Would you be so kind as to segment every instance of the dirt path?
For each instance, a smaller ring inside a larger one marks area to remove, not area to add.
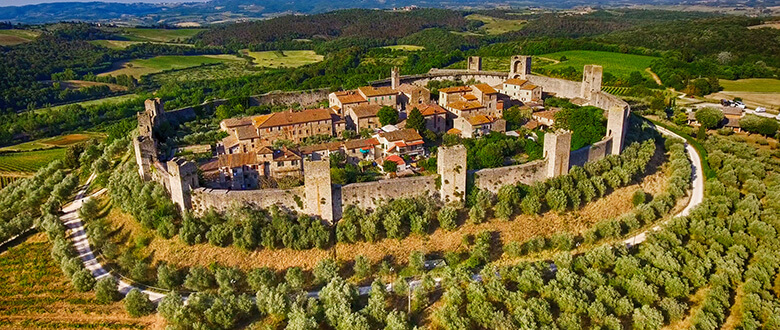
[[[646,72],[650,74],[654,81],[659,85],[663,85],[663,84],[659,76],[650,69],[649,67],[645,69]]]

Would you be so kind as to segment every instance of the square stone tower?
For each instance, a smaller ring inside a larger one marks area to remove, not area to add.
[[[391,87],[393,90],[397,90],[399,88],[400,84],[400,72],[398,67],[393,67],[391,70]]]
[[[581,97],[587,100],[593,100],[595,93],[601,91],[602,82],[603,74],[603,70],[602,66],[596,65],[585,65],[583,73],[583,79],[581,87]]]
[[[611,154],[613,155],[617,155],[621,153],[625,138],[626,133],[628,129],[629,117],[630,113],[628,107],[615,106],[608,110],[607,132],[607,136],[613,136]]]
[[[331,182],[329,158],[319,160],[304,160],[304,175],[305,211],[307,214],[319,216],[330,223],[334,220],[333,209],[333,200]]]
[[[151,179],[151,167],[156,158],[156,148],[155,141],[149,136],[138,136],[133,139],[133,144],[136,161],[138,168],[139,174],[144,181],[147,181]]]
[[[544,144],[543,155],[547,162],[546,171],[546,177],[550,178],[566,174],[568,174],[571,143],[571,132],[563,130],[553,132],[549,132],[544,135]]]
[[[467,175],[467,151],[464,145],[458,145],[449,147],[442,146],[438,149],[437,164],[437,171],[440,177],[440,199],[444,204],[455,203],[462,205],[465,200]]]
[[[191,197],[191,191],[199,186],[197,171],[197,167],[194,162],[188,161],[181,158],[175,157],[167,162],[167,169],[170,175],[169,182],[170,192],[173,202],[179,206],[183,210],[187,210],[192,208]]]
[[[469,72],[478,72],[482,70],[482,62],[481,57],[477,56],[469,56],[468,59],[467,64],[468,62],[467,68]]]
[[[525,80],[527,79],[527,75],[531,75],[532,60],[531,56],[526,56],[516,55],[511,58],[510,65],[510,71],[509,78],[512,79],[517,78]]]

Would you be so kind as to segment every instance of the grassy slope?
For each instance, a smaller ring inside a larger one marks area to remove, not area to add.
[[[594,51],[566,51],[540,55],[541,57],[558,60],[563,56],[569,59],[567,61],[538,66],[547,69],[556,69],[571,66],[579,71],[583,70],[584,65],[595,64],[603,66],[605,74],[607,72],[619,77],[623,76],[627,76],[633,71],[638,71],[646,77],[651,77],[645,70],[650,64],[654,57],[628,54]]]
[[[288,50],[286,51],[266,51],[256,52],[244,51],[245,54],[252,57],[256,66],[273,68],[286,67],[297,67],[321,61],[324,57],[310,50]]]
[[[481,31],[487,34],[495,35],[502,34],[507,32],[516,31],[522,29],[526,22],[525,20],[509,20],[497,18],[492,17],[478,14],[472,14],[465,17],[466,19],[473,20],[477,20],[481,21],[486,24],[480,27]]]
[[[51,245],[42,234],[36,234],[17,246],[11,247],[0,259],[0,283],[0,328],[18,329],[23,328],[91,328],[136,329],[147,328],[161,322],[158,316],[150,316],[142,318],[132,318],[125,312],[123,303],[119,302],[107,305],[96,304],[94,292],[83,293],[75,291],[63,274],[59,266],[50,256]]]
[[[211,55],[181,56],[178,55],[174,56],[159,56],[147,59],[137,59],[126,62],[115,63],[115,69],[108,72],[101,73],[100,76],[109,75],[115,75],[127,74],[138,78],[144,75],[174,69],[182,69],[197,66],[204,64],[222,63],[228,61],[240,61],[241,59],[232,55]]]
[[[762,78],[753,78],[751,79],[729,80],[720,80],[720,84],[724,89],[724,91],[733,91],[756,92],[776,93],[780,93],[780,79]]]
[[[61,148],[54,148],[45,150],[12,153],[0,154],[0,173],[4,172],[34,172],[40,168],[57,159],[62,159],[65,154],[65,149]]]
[[[52,110],[58,110],[66,107],[71,105],[78,104],[84,107],[89,106],[102,104],[107,103],[117,103],[135,98],[138,95],[134,94],[124,94],[126,95],[121,95],[92,100],[70,103],[51,107]],[[39,112],[45,109],[49,109],[50,108],[41,108],[33,111]]]
[[[6,30],[0,30],[0,46],[7,46],[14,45],[30,41],[37,37],[40,33],[36,31],[27,30],[11,29]]]
[[[154,29],[134,28],[124,29],[122,34],[131,41],[170,42],[178,39],[180,40],[187,39],[195,35],[205,29],[186,28],[188,29]]]
[[[416,51],[425,49],[426,48],[422,46],[412,45],[394,45],[390,46],[386,46],[381,48],[386,48],[394,50],[412,51]]]

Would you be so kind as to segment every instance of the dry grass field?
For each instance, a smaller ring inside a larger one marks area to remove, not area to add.
[[[141,318],[132,318],[125,312],[123,302],[118,302],[108,305],[97,304],[94,292],[81,293],[73,289],[69,281],[63,274],[59,266],[50,256],[51,246],[44,234],[39,233],[30,237],[24,242],[11,248],[0,256],[0,294],[0,329],[79,329],[83,328],[98,329],[163,329],[163,318],[154,315]]]
[[[138,78],[144,75],[155,73],[167,70],[195,67],[204,64],[208,64],[221,63],[231,61],[245,61],[233,55],[196,55],[192,56],[174,55],[169,56],[158,56],[147,59],[137,59],[115,63],[111,71],[100,73],[99,76],[111,75],[115,76],[125,74]]]
[[[217,262],[221,264],[248,269],[264,266],[279,269],[295,266],[311,269],[321,259],[335,256],[339,260],[346,263],[352,261],[358,255],[365,255],[375,262],[390,256],[404,264],[412,251],[423,251],[427,253],[440,253],[461,249],[462,236],[473,235],[486,230],[493,231],[504,244],[510,241],[524,241],[536,235],[548,236],[561,231],[567,231],[574,234],[583,232],[597,222],[601,220],[618,216],[632,210],[631,195],[640,188],[653,195],[662,192],[665,188],[667,178],[661,166],[664,157],[659,149],[653,161],[648,175],[639,182],[616,190],[607,196],[591,203],[579,210],[562,213],[550,212],[534,216],[520,215],[511,221],[504,221],[496,219],[480,224],[465,223],[466,214],[461,215],[461,223],[457,230],[450,232],[438,229],[429,235],[422,237],[413,235],[401,240],[386,239],[373,243],[356,243],[352,244],[338,243],[332,250],[323,250],[315,249],[299,251],[288,249],[246,251],[231,247],[218,247],[207,244],[188,246],[176,237],[167,241],[144,229],[134,219],[113,207],[108,216],[114,227],[120,230],[115,237],[122,237],[125,244],[132,244],[135,237],[141,236],[154,237],[145,249],[143,254],[152,256],[153,262],[164,261],[181,266],[205,265]]]

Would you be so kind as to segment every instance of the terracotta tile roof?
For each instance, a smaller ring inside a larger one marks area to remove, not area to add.
[[[397,163],[397,164],[402,166],[405,165],[405,162],[400,156],[396,155],[392,155],[385,158],[386,161],[391,161]]]
[[[244,153],[226,154],[220,155],[217,160],[219,168],[234,168],[243,166],[248,165],[255,165],[259,164],[257,158],[257,154],[254,152],[247,152],[249,153]]]
[[[422,138],[416,130],[412,129],[405,129],[391,132],[385,132],[378,134],[390,142],[401,141],[411,142],[412,141],[422,140]]]
[[[550,110],[546,111],[542,111],[533,113],[532,116],[533,117],[543,118],[544,119],[555,120],[555,114],[560,110]]]
[[[471,87],[467,86],[454,86],[456,87],[451,87],[440,89],[439,90],[440,93],[461,93],[470,92],[472,91]]]
[[[240,140],[247,140],[252,139],[259,138],[259,136],[257,130],[255,126],[250,125],[248,126],[239,126],[235,128],[235,134],[237,139]]]
[[[258,128],[268,128],[273,127],[295,125],[318,121],[331,120],[331,112],[327,109],[307,109],[309,110],[297,111],[288,110],[288,111],[274,113],[266,120],[262,124],[258,125]]]
[[[297,154],[291,150],[287,149],[288,148],[283,148],[283,149],[275,151],[274,153],[273,160],[276,161],[282,161],[301,160],[302,158]]]
[[[741,127],[739,122],[740,118],[732,117],[726,117],[726,122],[724,126],[726,127],[735,128],[739,128]]]
[[[418,109],[421,113],[424,116],[429,116],[437,114],[445,114],[446,110],[437,104],[435,103],[429,103],[431,104],[426,104],[419,107],[418,108]]]
[[[354,90],[346,91],[335,92],[337,99],[343,104],[350,104],[357,103],[366,102],[365,98]]]
[[[460,130],[455,128],[452,128],[450,129],[445,133],[449,134],[458,135],[462,132]]]
[[[222,121],[223,126],[230,128],[241,126],[245,126],[253,124],[252,123],[252,119],[247,117],[243,117],[241,118],[229,118]]]
[[[532,130],[537,129],[540,125],[540,123],[536,120],[530,120],[524,124],[523,127],[527,129]]]
[[[343,143],[339,141],[333,141],[335,142],[330,142],[313,145],[299,147],[299,151],[303,154],[310,154],[317,151],[336,151],[340,149]]]
[[[721,107],[721,110],[725,117],[726,116],[741,116],[742,114],[742,109],[735,107]]]
[[[215,171],[219,169],[219,161],[218,159],[214,159],[200,165],[199,169],[205,172]]]
[[[481,83],[483,84],[477,84],[473,85],[473,87],[479,90],[484,94],[494,94],[498,93],[494,88],[487,84]]]
[[[417,91],[426,90],[428,90],[426,88],[406,83],[402,84],[398,87],[398,91],[407,94],[411,94]]]
[[[463,98],[468,101],[474,101],[478,100],[478,99],[475,95],[468,93],[463,95]]]
[[[509,79],[504,82],[506,84],[520,86],[521,86],[529,81],[521,79],[515,78],[511,79]]]
[[[235,146],[239,143],[237,138],[236,137],[232,135],[228,135],[228,136],[222,139],[222,144],[223,144],[225,148],[231,148]]]
[[[398,92],[390,87],[378,87],[368,86],[364,86],[357,89],[366,97],[373,97],[378,96],[393,95]]]
[[[494,121],[484,115],[475,115],[467,118],[468,122],[473,126],[478,126],[486,124],[493,122]]]
[[[370,138],[368,139],[351,140],[344,142],[344,144],[345,148],[349,150],[353,149],[362,148],[373,147],[377,145],[379,145],[379,143],[376,138]]]
[[[376,117],[378,112],[382,106],[377,104],[363,104],[359,105],[353,106],[351,111],[359,118]]]
[[[532,90],[537,88],[538,86],[528,83],[521,86],[521,90]]]
[[[462,110],[472,110],[476,109],[483,108],[483,105],[481,103],[473,101],[456,101],[448,104],[447,106],[455,109]]]
[[[252,124],[256,127],[257,127],[263,124],[266,120],[270,118],[273,114],[265,114],[267,115],[263,115],[252,117]]]
[[[264,154],[273,154],[274,152],[273,150],[266,146],[265,146],[261,148],[257,151],[257,154],[261,155]]]

